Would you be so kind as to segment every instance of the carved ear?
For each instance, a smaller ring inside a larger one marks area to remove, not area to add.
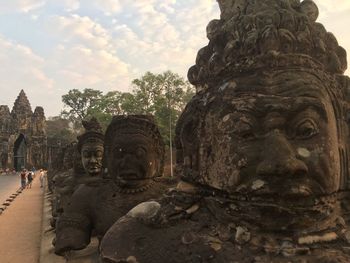
[[[300,5],[300,11],[306,15],[310,20],[314,22],[317,20],[319,13],[319,11],[317,5],[311,0],[304,0]]]

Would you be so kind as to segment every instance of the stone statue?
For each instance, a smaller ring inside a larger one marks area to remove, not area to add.
[[[61,171],[63,166],[64,150],[65,150],[64,147],[58,147],[56,153],[53,157],[52,163],[50,168],[48,170],[47,177],[48,185],[48,189],[50,193],[53,193],[54,189],[54,183],[53,179],[57,173]]]
[[[53,194],[52,199],[52,214],[51,225],[54,227],[56,223],[57,219],[63,212],[64,208],[67,204],[74,190],[74,175],[72,172],[74,156],[75,149],[76,147],[76,143],[72,143],[67,145],[63,151],[62,160],[62,165],[57,172],[53,174],[52,181]]]
[[[244,1],[220,0],[221,19],[210,22],[207,29],[209,45],[199,51],[195,65],[189,71],[189,80],[197,87],[197,94],[189,103],[178,122],[176,130],[177,160],[182,172],[182,180],[174,191],[159,200],[139,204],[112,226],[101,241],[100,252],[102,262],[136,262],[140,263],[163,262],[171,263],[204,262],[225,263],[229,262],[294,263],[321,263],[350,262],[349,199],[349,121],[348,116],[350,79],[343,75],[346,68],[346,51],[338,45],[334,36],[316,21],[318,14],[317,6],[310,0],[248,0]]]
[[[96,118],[93,118],[89,121],[83,121],[82,123],[85,131],[82,135],[78,136],[78,143],[72,143],[66,148],[63,160],[63,171],[55,175],[53,180],[55,191],[54,197],[55,209],[54,209],[56,217],[59,217],[64,211],[74,191],[82,184],[97,184],[102,178],[101,174],[102,172],[102,164],[104,136],[102,133],[102,129]]]
[[[93,231],[100,240],[105,233],[119,218],[127,213],[131,208],[140,203],[150,199],[159,198],[168,186],[157,178],[163,175],[164,145],[160,134],[152,117],[141,115],[130,115],[128,116],[115,116],[107,129],[105,137],[105,152],[106,162],[109,174],[100,185],[82,185],[73,195],[71,201],[62,217],[58,220],[55,249],[55,253],[62,254],[70,250],[79,250],[85,248],[89,243]]]

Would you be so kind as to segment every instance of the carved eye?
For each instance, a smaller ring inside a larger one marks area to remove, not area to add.
[[[240,137],[244,139],[245,140],[250,140],[255,138],[255,133],[254,135],[253,131],[247,131],[245,132],[241,134],[240,133]]]
[[[139,146],[136,150],[136,156],[140,158],[145,156],[146,154],[146,150],[144,148],[140,147]]]
[[[96,157],[99,158],[103,157],[103,152],[101,151],[97,151],[96,153]]]
[[[250,140],[255,138],[256,137],[252,126],[251,124],[244,122],[238,122],[234,130],[234,133],[240,137],[245,140]]]
[[[313,121],[308,119],[309,120],[305,120],[299,123],[296,128],[296,134],[295,132],[296,138],[303,139],[307,139],[311,138],[319,133],[319,131],[317,125]]]

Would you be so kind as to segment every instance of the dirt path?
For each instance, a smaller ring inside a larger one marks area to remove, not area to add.
[[[39,255],[41,235],[42,214],[43,208],[43,191],[40,187],[40,183],[37,175],[33,183],[32,189],[25,189],[0,216],[0,263],[37,263],[39,260]]]

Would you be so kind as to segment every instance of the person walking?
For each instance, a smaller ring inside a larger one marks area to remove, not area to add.
[[[33,165],[31,172],[32,172],[32,176],[34,180],[36,173],[36,169]]]
[[[21,188],[24,189],[25,189],[26,185],[26,176],[27,172],[26,174],[26,169],[22,169],[21,174],[20,172],[21,184]]]
[[[42,169],[40,169],[40,179],[39,177],[40,181],[40,187],[43,188],[45,184],[45,180],[46,174],[44,170]]]
[[[28,189],[32,187],[33,175],[32,174],[34,173],[30,172],[29,172],[27,176],[27,189]]]

